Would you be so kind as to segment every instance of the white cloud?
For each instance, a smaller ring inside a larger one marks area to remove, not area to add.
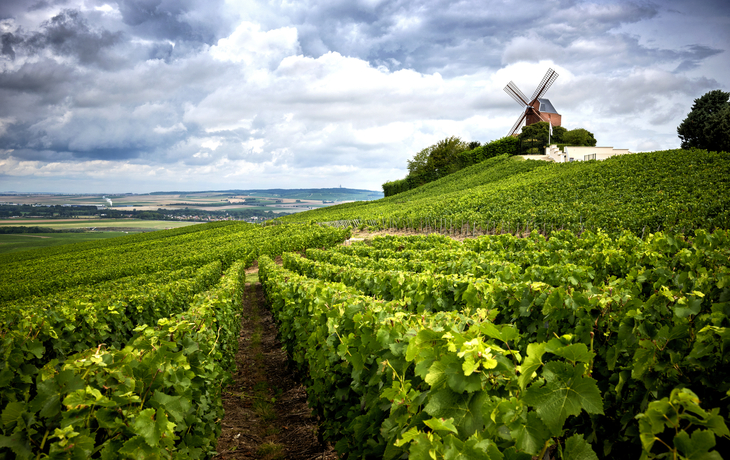
[[[243,21],[230,36],[219,40],[217,44],[210,48],[210,53],[215,59],[243,64],[247,66],[253,65],[257,67],[264,65],[278,64],[284,57],[297,53],[299,49],[296,29],[292,27],[285,27],[268,31],[261,31],[261,25]]]

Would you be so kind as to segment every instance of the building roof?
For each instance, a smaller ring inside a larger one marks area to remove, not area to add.
[[[558,113],[549,100],[550,99],[540,98],[538,100],[540,104],[538,109],[540,112],[553,113],[557,114]]]

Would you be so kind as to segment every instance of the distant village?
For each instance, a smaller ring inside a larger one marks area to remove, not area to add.
[[[160,208],[156,211],[139,210],[119,210],[111,209],[104,205],[81,205],[71,204],[53,205],[37,203],[31,204],[24,204],[12,202],[0,202],[0,219],[38,218],[47,219],[104,218],[129,218],[149,220],[167,220],[200,222],[231,221],[242,221],[252,223],[259,223],[287,214],[261,210],[242,210],[210,211],[191,209],[164,209]]]

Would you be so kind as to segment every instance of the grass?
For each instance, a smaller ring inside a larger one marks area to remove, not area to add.
[[[245,278],[245,282],[248,283],[254,284],[259,282],[258,271],[250,273],[246,273]]]
[[[284,458],[283,446],[279,444],[270,442],[262,443],[257,452],[257,454],[265,459],[271,459],[271,460]]]
[[[0,234],[0,254],[11,253],[33,249],[42,248],[60,245],[84,242],[123,236],[126,232],[113,232],[108,232],[65,233],[21,234]]]
[[[0,221],[0,226],[29,226],[48,227],[56,229],[62,229],[85,228],[93,227],[98,228],[123,228],[136,229],[159,230],[182,227],[197,224],[197,222],[171,221],[146,220],[136,219],[60,219],[56,220],[50,219],[4,219]]]

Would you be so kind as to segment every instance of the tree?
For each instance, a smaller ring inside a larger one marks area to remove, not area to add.
[[[429,146],[416,154],[411,160],[407,160],[408,166],[409,175],[419,175],[425,173],[428,169],[427,165],[430,154],[434,146]]]
[[[573,146],[596,146],[597,141],[592,133],[585,129],[581,128],[570,130],[564,134],[560,143],[567,144]]]
[[[730,142],[730,130],[728,130],[728,112],[730,93],[719,90],[713,90],[696,99],[689,114],[682,123],[678,126],[677,131],[683,149],[695,148],[711,150],[727,150]]]
[[[703,131],[709,145],[708,149],[717,151],[730,152],[730,104],[726,104],[725,107],[710,117]]]
[[[437,177],[442,177],[458,169],[456,162],[458,154],[466,150],[468,145],[458,137],[452,136],[440,141],[431,148],[427,163],[428,169],[434,171]]]
[[[521,151],[531,153],[543,153],[545,148],[548,144],[549,138],[551,144],[563,143],[563,138],[567,130],[560,126],[554,126],[552,136],[549,136],[549,126],[548,122],[538,122],[527,126],[523,127],[521,133],[517,136],[521,143]]]

